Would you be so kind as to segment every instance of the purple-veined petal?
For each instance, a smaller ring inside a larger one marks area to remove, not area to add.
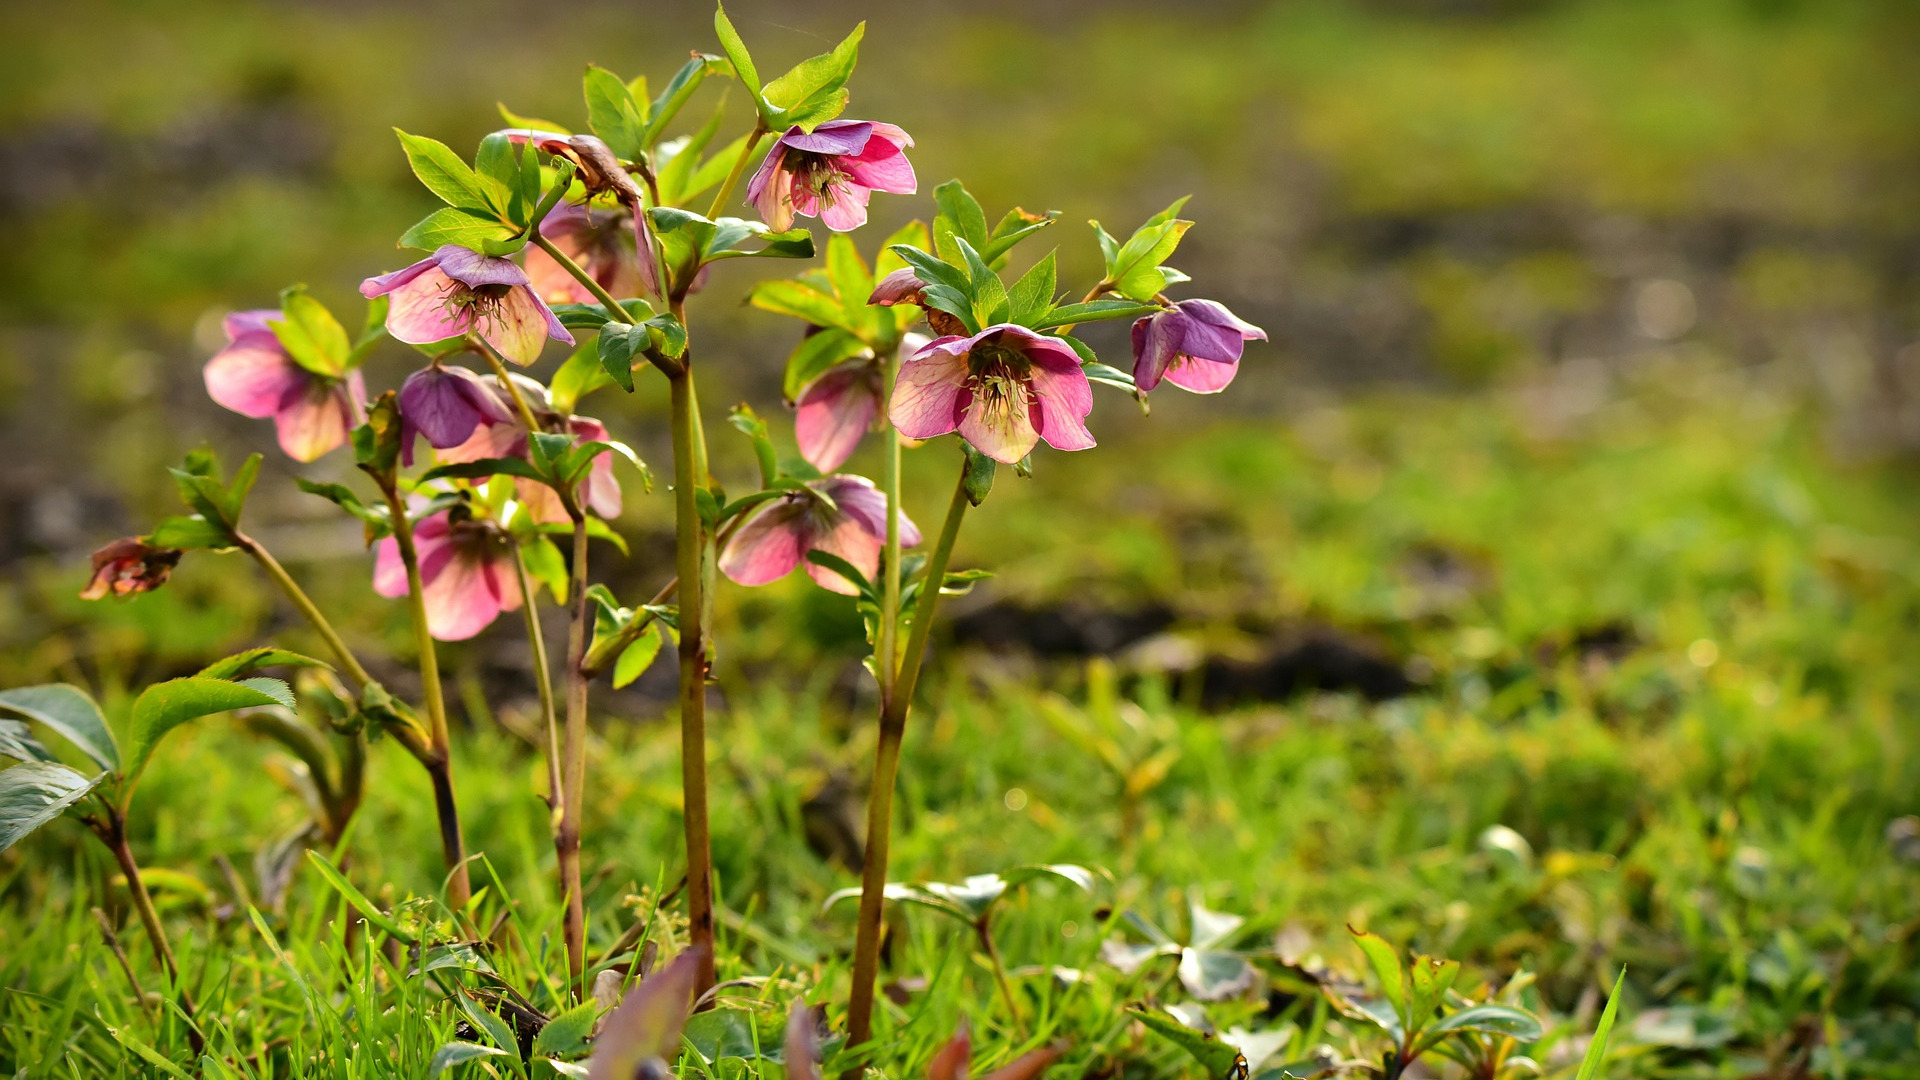
[[[1224,328],[1239,334],[1243,340],[1268,340],[1266,332],[1261,328],[1238,317],[1223,305],[1215,301],[1200,299],[1179,301],[1176,306],[1197,323]]]
[[[972,396],[966,389],[968,369],[967,353],[973,339],[957,337],[938,338],[901,365],[889,408],[890,420],[900,433],[911,439],[927,439],[956,430]]]
[[[490,572],[489,560],[478,551],[460,551],[448,561],[433,578],[424,584],[422,597],[430,634],[440,641],[458,641],[473,637],[491,623],[507,606],[498,586],[497,577]],[[509,594],[517,606],[518,595],[516,591]]]
[[[794,211],[792,197],[793,173],[786,163],[787,147],[777,140],[748,184],[746,200],[755,207],[765,224],[774,231],[785,231],[792,228]]]
[[[915,145],[914,140],[901,128],[892,124],[881,122],[870,122],[873,130],[872,134],[877,139],[881,139],[901,148],[911,147]]]
[[[526,286],[511,289],[478,317],[476,328],[484,339],[510,361],[525,366],[537,360],[551,330],[558,330],[552,336],[572,344],[572,338],[559,324],[545,304]]]
[[[437,449],[457,447],[466,442],[479,424],[511,424],[516,416],[502,401],[491,385],[469,369],[450,366],[430,366],[409,376],[401,388],[398,403],[407,430],[403,434],[403,443],[417,430]]]
[[[1231,383],[1238,371],[1239,363],[1225,363],[1185,355],[1177,358],[1165,373],[1168,382],[1194,393],[1210,394],[1219,392]]]
[[[252,309],[229,313],[223,321],[223,328],[230,344],[237,342],[243,337],[252,334],[273,335],[271,323],[282,319],[283,313],[277,309]]]
[[[884,537],[873,535],[862,522],[842,515],[828,530],[814,538],[812,549],[838,556],[854,566],[870,582],[877,574]],[[819,586],[844,595],[858,595],[858,586],[837,572],[807,560],[805,570]]]
[[[835,120],[820,124],[812,133],[803,132],[798,126],[790,128],[778,142],[797,150],[832,156],[856,155],[867,145],[875,129],[874,123],[862,121]]]
[[[871,481],[859,476],[837,474],[809,484],[833,500],[842,514],[854,520],[875,536],[884,540],[886,529],[886,497]],[[917,546],[922,538],[919,529],[903,511],[900,517],[900,535],[903,548]]]
[[[891,306],[901,303],[917,303],[927,283],[918,278],[911,267],[902,267],[891,272],[878,282],[866,302],[870,305]]]
[[[602,451],[595,458],[587,476],[581,484],[580,497],[586,508],[603,519],[618,517],[623,508],[622,492],[615,472],[614,455],[612,451]],[[604,425],[592,418],[575,416],[569,422],[570,430],[575,434],[577,443],[609,440],[610,436]]]
[[[258,419],[273,416],[289,398],[298,397],[315,378],[294,362],[270,335],[246,333],[234,344],[216,354],[203,368],[203,378],[210,397],[218,404],[242,415]]]
[[[503,257],[487,256],[458,245],[448,244],[438,248],[432,257],[443,274],[471,288],[492,285],[523,286],[529,283],[524,269]]]
[[[1179,343],[1178,322],[1174,321],[1174,312],[1163,311],[1136,320],[1131,329],[1132,344],[1135,360],[1133,375],[1137,387],[1143,391],[1150,391],[1157,386],[1177,356]]]
[[[474,307],[450,305],[449,296],[459,285],[436,267],[428,266],[425,270],[384,293],[392,299],[385,326],[395,339],[408,344],[427,344],[463,335],[472,328]]]
[[[1077,354],[1055,339],[1044,339],[1028,344],[1026,353],[1032,364],[1030,378],[1033,389],[1032,418],[1041,438],[1057,450],[1076,450],[1091,448],[1096,442],[1084,423],[1092,407],[1091,386],[1081,367]]]
[[[303,391],[284,404],[274,415],[278,444],[295,461],[311,462],[342,444],[352,424],[353,412],[344,387],[315,378],[309,379]]]
[[[754,512],[730,541],[718,560],[718,568],[736,583],[751,586],[763,585],[782,578],[800,564],[811,541],[810,498],[797,495],[772,499]]]
[[[405,597],[408,591],[408,582],[404,565],[399,556],[397,541],[389,535],[376,545],[376,563],[373,583],[377,594],[391,598]],[[424,560],[431,558],[442,561],[444,549],[451,543],[450,521],[446,512],[442,512],[413,522],[416,557],[423,560],[423,576],[424,580]]]
[[[797,403],[795,419],[795,435],[802,457],[821,472],[832,472],[850,457],[874,419],[879,407],[872,372],[868,364],[861,363],[830,370],[801,389]]]
[[[429,271],[438,271],[438,253],[401,269],[364,279],[359,289],[364,297],[370,299],[383,295],[387,295],[408,284]]]

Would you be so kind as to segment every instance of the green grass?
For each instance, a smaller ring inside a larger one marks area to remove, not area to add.
[[[1120,1014],[1124,1002],[1181,999],[1168,970],[1129,980],[1097,959],[1109,916],[1132,909],[1182,935],[1188,901],[1248,916],[1237,945],[1270,954],[1282,928],[1337,971],[1363,970],[1343,926],[1367,927],[1406,947],[1464,959],[1474,982],[1531,971],[1550,1036],[1536,1056],[1569,1076],[1620,966],[1628,987],[1608,1075],[1920,1076],[1912,900],[1920,874],[1881,839],[1890,820],[1920,810],[1910,720],[1920,689],[1912,657],[1920,599],[1905,471],[1827,462],[1813,416],[1729,372],[1682,364],[1618,383],[1599,407],[1546,431],[1537,397],[1504,401],[1397,395],[1300,415],[1286,430],[1200,423],[1196,408],[1122,427],[1115,442],[1163,438],[1150,473],[1118,477],[1090,455],[1045,457],[1033,481],[1005,481],[964,535],[960,561],[1004,569],[992,588],[1038,602],[1068,594],[1165,598],[1181,612],[1180,632],[1231,651],[1256,626],[1311,620],[1366,633],[1429,672],[1419,694],[1380,704],[1329,694],[1209,715],[1193,708],[1190,679],[1135,673],[1089,685],[1078,665],[1035,669],[949,649],[908,735],[894,878],[942,881],[1028,862],[1080,862],[1112,873],[1093,896],[1039,883],[1003,907],[996,936],[1010,966],[1084,970],[1086,983],[1018,975],[1033,1031],[1019,1039],[969,933],[929,911],[905,911],[886,978],[932,980],[884,1018],[886,1075],[915,1076],[963,1013],[991,1061],[1057,1035],[1073,1045],[1055,1075],[1192,1075],[1191,1061]],[[135,851],[164,877],[157,889],[210,1031],[211,1052],[238,1076],[415,1076],[460,1019],[435,988],[346,924],[342,901],[302,866],[281,910],[252,919],[214,864],[225,856],[253,891],[252,853],[306,819],[271,751],[217,720],[163,747],[137,801]],[[852,907],[820,910],[825,895],[856,880],[808,848],[801,807],[829,770],[861,776],[871,751],[872,720],[829,684],[850,653],[840,604],[794,583],[725,594],[721,712],[713,726],[715,856],[725,917],[722,977],[771,976],[727,993],[775,1030],[789,1000],[843,1001]],[[63,821],[0,859],[0,1066],[29,1075],[161,1075],[122,1053],[115,1031],[188,1068],[182,1030],[142,1014],[86,909],[122,910],[106,859]],[[477,923],[499,929],[487,954],[502,978],[550,1013],[561,960],[540,759],[526,743],[485,721],[458,739],[460,791],[470,847],[488,856]],[[678,876],[677,735],[669,723],[602,716],[586,825],[594,949],[609,943]],[[418,769],[384,745],[375,749],[368,800],[347,845],[350,877],[378,903],[420,920],[439,880],[431,808]],[[1326,1041],[1348,1055],[1374,1044],[1269,960],[1263,994],[1210,1008],[1219,1026],[1298,1025],[1281,1062]],[[1125,837],[1114,776],[1065,732],[1102,711],[1139,724],[1141,744],[1178,754]],[[1408,572],[1408,553],[1439,545],[1480,568],[1472,587],[1438,596]],[[1611,659],[1564,647],[1581,629],[1626,623],[1633,645]],[[161,984],[134,923],[121,930],[141,983]],[[669,950],[682,938],[670,904],[651,928]],[[1172,542],[1193,519],[1211,522],[1208,542]],[[121,609],[199,604],[160,592]],[[946,455],[921,450],[910,466],[940,474]],[[1492,844],[1486,830],[1503,824],[1525,843]]]

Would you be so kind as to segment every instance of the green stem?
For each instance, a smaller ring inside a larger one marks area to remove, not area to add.
[[[613,317],[630,325],[636,322],[633,315],[584,270],[567,255],[543,236],[536,234],[531,239],[544,252],[567,271],[600,302]],[[649,350],[648,359],[665,374],[671,376],[681,366]]]
[[[469,335],[469,341],[473,342],[487,359],[495,374],[498,382],[509,394],[523,425],[530,433],[543,430],[518,386],[513,382],[502,358],[495,348],[477,334]]]
[[[1006,1002],[1013,1025],[1021,1040],[1027,1039],[1027,1029],[1003,961],[992,937],[989,922],[984,917],[975,927],[978,938],[989,961],[1000,992]]]
[[[698,435],[697,408],[690,368],[670,376],[676,507],[676,565],[680,592],[679,691],[681,719],[684,817],[687,860],[690,945],[704,950],[695,995],[703,993],[714,984],[714,924],[706,768],[705,703],[709,666],[705,636],[707,631],[704,564],[707,542],[696,496],[700,483],[702,455]]]
[[[900,490],[901,450],[899,437],[883,410],[881,436],[885,442],[882,485],[887,507],[886,525],[882,564],[883,575],[882,590],[881,635],[879,646],[879,688],[883,704],[891,698],[898,673],[898,618],[901,588]],[[896,345],[884,366],[882,385],[891,389],[897,377],[900,351]]]
[[[570,601],[574,604],[570,613],[565,732],[560,811],[556,842],[566,899],[564,926],[571,984],[582,1001],[588,992],[585,983],[585,912],[580,860],[581,828],[586,768],[589,679],[580,671],[589,640],[590,612],[587,595],[588,535],[584,514],[570,507],[574,522]]]
[[[423,702],[429,720],[427,755],[421,758],[432,780],[444,858],[449,872],[447,887],[448,904],[457,912],[463,909],[472,895],[454,792],[448,725],[434,641],[430,632],[412,523],[397,486],[386,487],[393,538],[407,575],[409,607],[418,650]]]
[[[517,582],[522,600],[522,608],[535,668],[536,685],[548,741],[549,805],[557,810],[561,804],[562,790],[560,779],[560,745],[559,724],[551,678],[550,666],[537,608],[537,595],[526,567],[524,549],[515,544],[515,565]]]
[[[238,547],[255,560],[274,581],[322,638],[344,672],[362,689],[375,682],[314,602],[267,549],[249,536],[236,530],[234,534]]]
[[[869,800],[868,828],[849,1011],[848,1045],[856,1047],[870,1040],[890,842],[891,814],[905,723],[921,669],[940,590],[962,520],[968,507],[964,463],[939,537],[930,555],[893,693],[882,702],[874,775]]]
[[[729,201],[761,137],[768,133],[763,120],[757,121],[753,131],[742,145],[742,149],[729,173],[721,185],[706,215],[710,219],[718,217]]]

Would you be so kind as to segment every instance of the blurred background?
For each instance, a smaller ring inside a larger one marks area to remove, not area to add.
[[[774,4],[740,0],[734,16],[768,70],[825,49],[859,17],[870,19],[851,115],[888,118],[915,134],[922,191],[958,175],[996,216],[1011,204],[1063,212],[1044,244],[1059,244],[1064,282],[1096,270],[1089,217],[1122,231],[1183,193],[1198,224],[1174,261],[1196,279],[1180,293],[1218,298],[1271,332],[1229,394],[1206,400],[1164,391],[1147,419],[1117,395],[1099,402],[1100,472],[1176,487],[1167,449],[1204,430],[1228,447],[1355,447],[1346,403],[1388,401],[1381,426],[1454,408],[1548,442],[1585,424],[1623,431],[1606,406],[1630,384],[1750,437],[1793,428],[1824,462],[1899,464],[1920,444],[1920,80],[1911,55],[1920,12],[1878,0],[1381,0],[1371,3]],[[0,214],[11,248],[0,270],[0,677],[151,674],[257,635],[282,619],[246,573],[219,573],[217,557],[189,557],[173,589],[135,604],[86,606],[73,598],[92,547],[146,528],[176,500],[161,468],[204,440],[234,458],[264,449],[269,475],[251,509],[255,530],[404,649],[397,612],[368,602],[357,529],[290,485],[268,428],[207,402],[198,375],[226,310],[271,305],[280,286],[302,281],[354,323],[359,279],[411,260],[392,240],[433,204],[408,173],[392,125],[467,147],[499,124],[493,104],[579,126],[582,65],[665,78],[690,46],[714,50],[705,4],[70,2],[55,17],[9,4],[0,31],[13,44],[0,81]],[[1092,554],[1023,514],[1028,488],[1070,499],[1094,465],[1043,454],[1041,475],[969,532],[970,552],[1007,573],[1000,596],[1180,586],[1152,569],[1170,551],[1222,540],[1204,513],[1147,508],[1103,526],[1119,543]],[[785,267],[734,265],[697,299],[693,315],[714,380],[710,409],[741,398],[778,413],[778,375],[796,327],[739,303],[755,272]],[[666,573],[668,499],[636,497],[621,525],[637,543],[635,564],[612,573],[639,592]],[[1267,616],[1354,607],[1355,590],[1295,567],[1292,597],[1248,596],[1244,577],[1208,578]],[[667,461],[663,393],[650,386],[634,398],[589,403],[652,461]],[[1397,536],[1394,559],[1470,584],[1474,559]],[[1279,498],[1290,464],[1251,464],[1222,498],[1258,504]],[[932,208],[926,195],[876,199],[873,237]],[[821,643],[858,635],[849,615],[805,595]],[[417,363],[405,348],[387,347],[368,369],[376,393]],[[1352,503],[1373,500],[1381,464],[1348,461]],[[1093,331],[1105,359],[1127,366],[1124,326]],[[1756,392],[1771,404],[1755,413],[1720,408]],[[338,454],[306,473],[349,480]]]

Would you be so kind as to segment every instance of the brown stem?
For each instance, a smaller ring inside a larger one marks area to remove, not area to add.
[[[991,933],[989,918],[983,917],[975,925],[976,934],[989,961],[999,989],[1006,1003],[1013,1025],[1021,1040],[1027,1038],[1026,1025],[1010,982],[1006,969]]]
[[[204,1048],[204,1040],[195,1023],[195,1007],[190,995],[181,979],[174,955],[166,938],[155,907],[125,835],[125,819],[117,810],[109,809],[105,823],[96,827],[95,831],[111,851],[125,878],[135,909],[141,920],[155,955],[177,992],[179,1008],[187,1020],[188,1037],[194,1053],[198,1055]]]
[[[905,724],[923,661],[941,586],[962,520],[968,507],[964,464],[940,535],[929,557],[899,672],[891,695],[883,699],[868,819],[868,827],[849,1010],[848,1046],[858,1046],[870,1040],[890,842],[891,813]],[[843,1075],[843,1080],[857,1080],[857,1069]]]

